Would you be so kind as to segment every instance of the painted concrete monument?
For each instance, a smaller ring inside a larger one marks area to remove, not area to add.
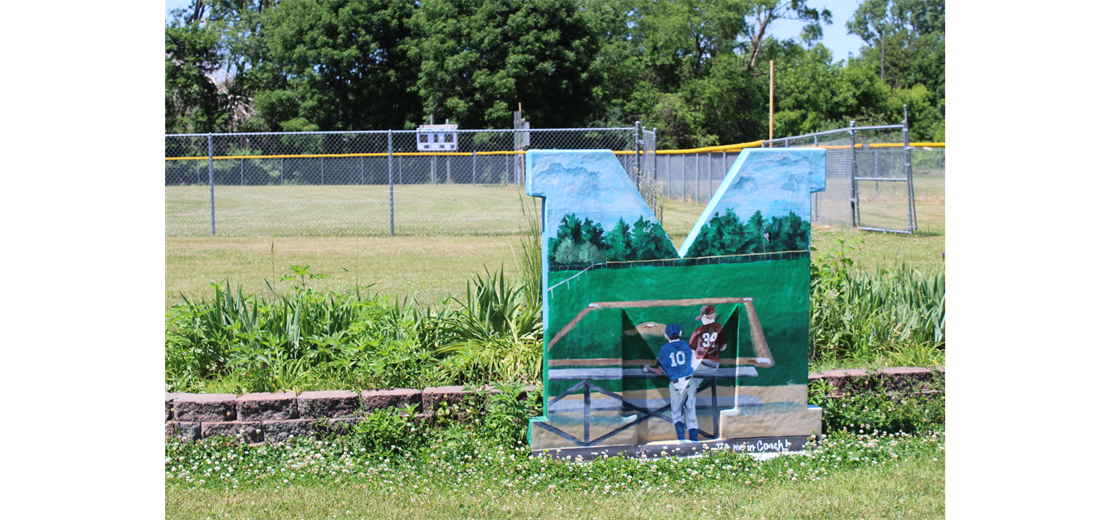
[[[683,245],[677,251],[611,150],[535,150],[526,152],[527,194],[543,198],[544,382],[544,415],[531,420],[529,438],[533,451],[597,449],[624,451],[643,446],[727,441],[736,446],[781,446],[820,431],[821,409],[807,405],[810,194],[825,188],[825,153],[823,149],[754,149],[741,152]]]

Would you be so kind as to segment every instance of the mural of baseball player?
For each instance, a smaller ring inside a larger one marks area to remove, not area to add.
[[[689,343],[694,352],[694,359],[695,375],[718,369],[720,364],[720,355],[727,347],[727,341],[722,331],[723,327],[716,321],[716,310],[712,304],[703,305],[700,312],[695,319],[700,321],[701,325],[694,331],[690,337]],[[694,430],[689,431],[692,441],[698,435],[710,438],[710,434],[700,430]],[[695,389],[694,397],[696,400],[696,389],[701,383],[701,379],[695,377],[693,384]]]
[[[699,370],[716,370],[719,366],[721,353],[728,347],[725,336],[721,334],[723,327],[716,320],[716,311],[714,305],[703,305],[700,313],[695,319],[700,321],[702,325],[695,329],[690,338],[689,343],[694,351],[696,359],[700,360]]]
[[[664,334],[668,342],[660,348],[657,362],[659,367],[644,366],[644,371],[659,375],[666,375],[669,379],[671,417],[675,427],[678,440],[682,442],[697,441],[698,425],[696,414],[696,389],[701,380],[693,378],[697,363],[692,349],[689,344],[681,339],[682,334],[681,325],[671,324],[665,328]],[[689,433],[689,441],[685,438]]]

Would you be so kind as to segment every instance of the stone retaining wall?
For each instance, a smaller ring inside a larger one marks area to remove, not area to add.
[[[295,435],[317,435],[328,432],[345,433],[367,414],[375,410],[389,408],[414,409],[418,420],[426,420],[444,412],[457,420],[465,417],[459,409],[474,392],[466,392],[462,386],[428,387],[422,391],[413,389],[368,390],[359,393],[348,391],[311,391],[295,394],[291,392],[275,393],[255,393],[239,396],[232,394],[203,394],[165,393],[165,436],[194,440],[218,435],[241,436],[245,442],[282,442]],[[918,368],[890,368],[870,373],[861,369],[827,371],[809,374],[809,381],[826,380],[834,387],[834,394],[851,381],[877,374],[887,389],[906,388],[916,381],[925,382],[936,372],[943,378],[945,369],[941,367],[936,371]]]

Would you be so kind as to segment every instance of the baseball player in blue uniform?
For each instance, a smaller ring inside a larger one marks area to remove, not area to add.
[[[668,341],[660,350],[657,360],[659,367],[644,366],[644,371],[659,375],[666,375],[670,380],[671,415],[679,442],[690,442],[685,439],[689,431],[690,441],[697,441],[698,426],[695,407],[698,379],[693,378],[695,367],[694,353],[689,344],[681,339],[682,333],[680,325],[672,324],[666,327],[664,335]]]

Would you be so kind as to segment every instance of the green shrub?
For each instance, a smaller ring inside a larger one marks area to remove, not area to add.
[[[415,450],[425,445],[427,437],[422,426],[416,422],[415,405],[411,405],[403,411],[395,408],[387,408],[375,410],[369,414],[355,426],[351,434],[354,441],[370,452],[377,454],[389,454]]]

